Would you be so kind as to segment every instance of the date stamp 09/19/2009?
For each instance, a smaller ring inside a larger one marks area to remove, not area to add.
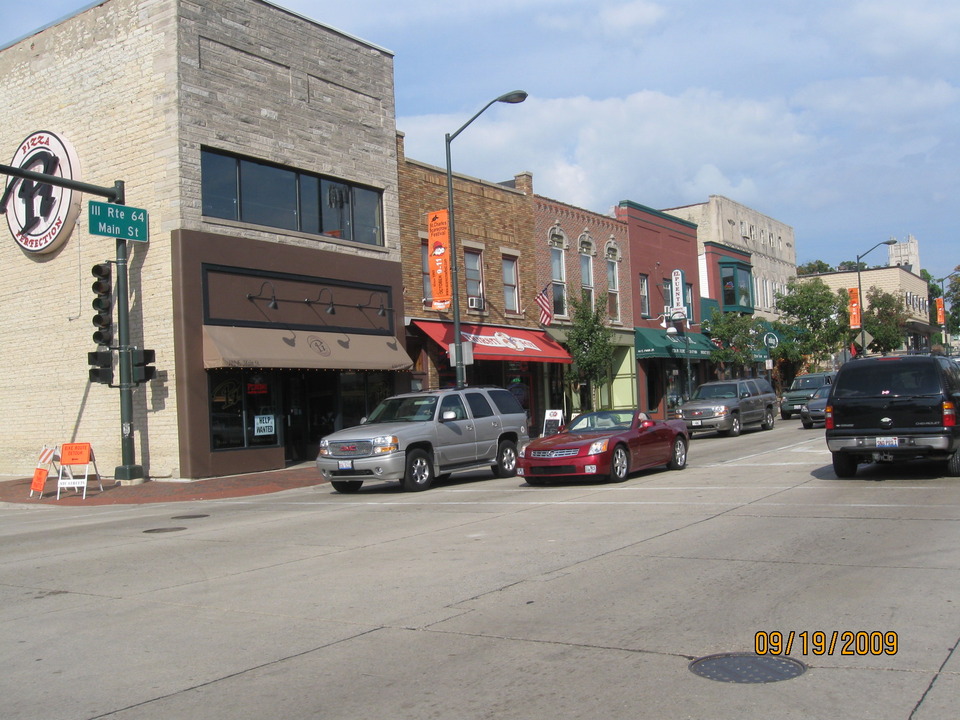
[[[898,651],[898,634],[894,631],[852,631],[848,630],[816,631],[791,631],[758,631],[755,635],[755,646],[754,650],[757,655],[789,655],[796,652],[802,655],[827,656],[835,655],[848,656],[865,656],[896,655]]]

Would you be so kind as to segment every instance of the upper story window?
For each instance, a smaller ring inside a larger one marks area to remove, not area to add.
[[[502,267],[504,298],[504,311],[510,313],[519,313],[518,268],[519,264],[517,256],[505,255],[502,258]]]
[[[555,316],[567,316],[566,301],[566,282],[565,273],[564,254],[562,249],[555,247],[551,247],[551,276],[553,295],[553,312]]]
[[[593,268],[593,257],[589,254],[580,254],[581,286],[581,298],[591,309],[594,305],[594,291]]]
[[[425,306],[432,306],[432,286],[430,274],[429,257],[428,244],[424,240],[421,245],[421,267],[423,300],[422,301]]]
[[[482,254],[481,250],[465,249],[464,254],[464,263],[466,275],[466,288],[468,297],[473,297],[478,298],[479,302],[475,303],[477,309],[481,309],[483,304],[483,285]]]
[[[640,304],[640,312],[642,317],[650,317],[650,306],[649,283],[648,275],[642,274],[639,277],[638,292]]]
[[[202,215],[331,237],[371,245],[383,246],[381,191],[268,163],[204,149],[201,154],[201,169]]]
[[[611,321],[618,322],[620,318],[619,282],[618,271],[618,262],[608,259],[606,262],[607,270],[608,304],[608,316]]]
[[[720,265],[720,273],[722,292],[723,310],[750,313],[754,311],[753,298],[753,284],[750,266],[737,263],[725,263]]]

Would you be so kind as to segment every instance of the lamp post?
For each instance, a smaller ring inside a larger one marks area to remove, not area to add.
[[[689,330],[684,332],[685,350],[685,380],[682,395],[684,399],[689,398],[692,391],[689,337]],[[685,312],[673,312],[669,318],[669,322],[674,323],[677,321],[683,321],[687,319]],[[666,329],[667,334],[676,334],[679,332],[675,324],[672,325]]]
[[[950,356],[950,345],[947,337],[947,322],[945,302],[946,298],[945,281],[959,274],[960,274],[960,271],[955,271],[937,281],[940,288],[941,296],[944,301],[944,322],[941,326],[942,341],[948,357]]]
[[[896,239],[892,238],[878,243],[865,252],[857,256],[856,260],[858,289],[858,298],[860,313],[861,347],[861,352],[866,354],[866,335],[864,321],[865,317],[864,308],[864,300],[862,291],[860,261],[864,257],[873,250],[881,245],[893,245],[897,243]]]
[[[463,350],[460,326],[460,312],[457,249],[454,210],[453,179],[451,160],[451,143],[456,137],[493,104],[499,102],[514,104],[523,102],[529,96],[525,91],[517,90],[500,96],[490,101],[456,131],[445,135],[447,193],[448,197],[448,215],[449,243],[451,259],[453,331],[454,335],[456,387],[461,389],[465,384],[465,371],[463,359]]]

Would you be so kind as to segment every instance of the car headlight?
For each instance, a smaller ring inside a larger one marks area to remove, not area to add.
[[[518,458],[522,458],[525,457],[526,451],[529,444],[525,443],[520,445],[517,451]]]
[[[399,448],[399,439],[395,436],[378,436],[372,439],[372,451],[374,455],[397,452]]]
[[[717,416],[723,416],[729,414],[729,408],[726,406],[716,406],[712,408],[713,413]]]
[[[589,455],[595,455],[606,451],[609,443],[609,439],[594,441],[590,446],[587,453]]]
[[[329,442],[325,439],[321,439],[319,446],[319,456],[327,456],[329,453]]]

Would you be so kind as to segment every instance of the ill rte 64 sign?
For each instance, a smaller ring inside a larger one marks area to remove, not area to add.
[[[144,209],[96,201],[88,201],[88,232],[93,235],[103,236],[143,242],[148,242],[148,212]]]
[[[11,177],[7,183],[0,201],[0,210],[5,214],[10,232],[23,251],[33,254],[49,253],[59,249],[71,234],[80,210],[80,192],[20,177]],[[31,134],[21,142],[14,154],[11,166],[30,171],[72,180],[81,180],[80,163],[75,150],[67,139],[50,131],[39,131]]]

